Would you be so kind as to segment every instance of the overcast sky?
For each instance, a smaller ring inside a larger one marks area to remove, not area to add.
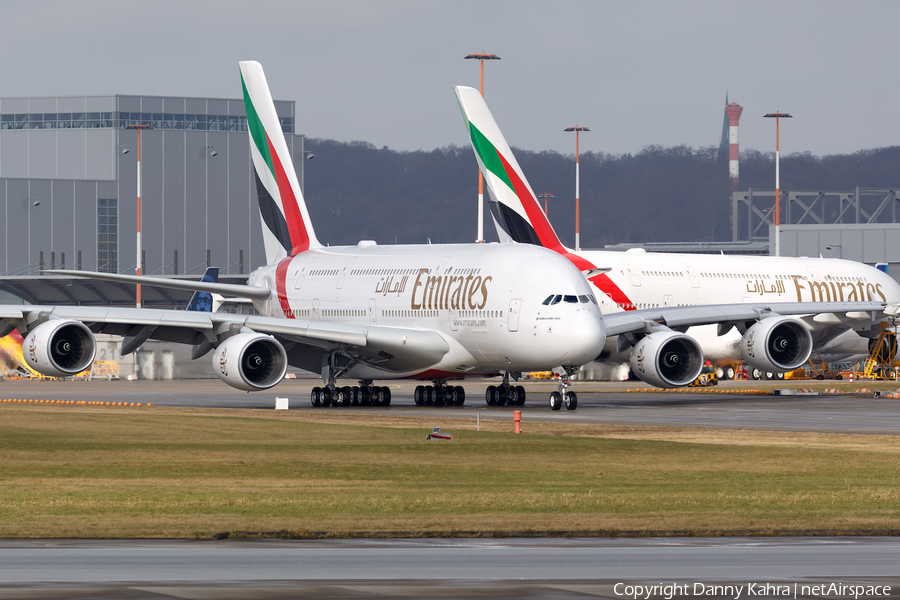
[[[636,152],[649,145],[700,147],[719,143],[725,94],[744,107],[740,135],[742,149],[774,150],[775,125],[762,114],[779,110],[795,116],[781,127],[782,153],[805,151],[825,155],[899,144],[900,112],[892,108],[900,95],[898,72],[900,3],[892,1],[682,1],[648,2],[500,0],[240,1],[78,1],[6,0],[2,5],[3,34],[0,38],[0,97],[129,94],[240,98],[237,60],[254,59],[262,63],[275,98],[297,102],[297,131],[312,137],[365,141],[399,150],[431,149],[451,144],[468,145],[451,86],[479,84],[479,64],[462,57],[482,50],[502,58],[485,65],[485,98],[511,145],[574,154],[574,138],[562,129],[577,124],[592,128],[582,139],[581,151]]]

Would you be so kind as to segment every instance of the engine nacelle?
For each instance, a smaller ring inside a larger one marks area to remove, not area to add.
[[[57,319],[44,322],[29,332],[23,340],[23,356],[27,364],[36,371],[46,376],[57,377],[66,377],[75,375],[90,367],[95,356],[96,344],[92,333],[89,328],[79,321]]]
[[[800,367],[809,359],[813,345],[812,335],[804,324],[797,319],[785,317],[781,318],[771,317],[758,322],[746,331],[740,343],[743,360],[754,367],[766,372],[786,372]]]
[[[217,347],[212,359],[214,368],[219,378],[232,387],[247,391],[257,391],[271,388],[283,379],[287,368],[287,356],[283,347],[274,337],[256,333],[241,333],[228,338]]]
[[[631,368],[635,375],[643,381],[655,386],[667,388],[683,386],[695,380],[700,373],[703,363],[703,353],[698,343],[692,337],[673,331],[660,331],[646,336],[639,341],[633,348],[630,359]]]

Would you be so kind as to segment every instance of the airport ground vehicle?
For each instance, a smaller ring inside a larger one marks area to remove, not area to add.
[[[718,386],[718,378],[716,370],[708,361],[696,379],[687,386],[690,387],[697,387]]]

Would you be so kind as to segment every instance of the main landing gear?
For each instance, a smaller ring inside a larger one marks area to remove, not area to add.
[[[512,405],[521,406],[525,404],[526,396],[526,392],[523,386],[514,386],[509,383],[510,373],[505,371],[503,378],[503,383],[498,386],[488,386],[485,395],[486,404],[490,406],[501,406]]]
[[[577,371],[577,367],[563,367],[565,372],[560,375],[558,381],[559,391],[550,393],[549,403],[551,410],[558,411],[564,404],[567,410],[575,410],[577,407],[577,393],[565,391],[571,384],[570,377]]]
[[[389,406],[391,402],[391,393],[390,388],[383,386],[373,386],[370,380],[360,381],[360,386],[347,386],[339,387],[334,385],[322,387],[313,387],[311,394],[311,404],[315,407],[323,407],[334,406],[338,407],[349,406]]]
[[[322,377],[325,387],[314,387],[311,392],[311,403],[313,407],[344,406],[389,406],[391,402],[391,393],[389,387],[379,386],[373,386],[371,380],[359,380],[359,386],[346,386],[340,387],[336,385],[336,380],[349,371],[353,363],[335,352],[323,356],[322,367]],[[340,364],[343,357],[344,364]]]
[[[417,406],[462,406],[465,402],[465,391],[463,387],[457,386],[447,385],[446,380],[433,380],[433,385],[425,386],[416,386],[414,393],[414,401]]]

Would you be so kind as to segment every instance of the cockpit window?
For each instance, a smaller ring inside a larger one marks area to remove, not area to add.
[[[564,302],[569,303],[578,303],[578,298],[574,295],[565,295],[564,298]]]
[[[551,305],[554,305],[558,303],[562,300],[562,295],[556,295],[551,302]]]
[[[589,303],[590,301],[587,295],[579,295],[578,298],[581,303]]]
[[[554,295],[549,295],[542,303],[542,305],[549,305],[554,297]]]

